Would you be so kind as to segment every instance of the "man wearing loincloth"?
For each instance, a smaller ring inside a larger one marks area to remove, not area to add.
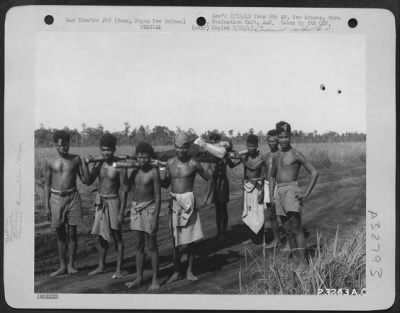
[[[269,221],[270,223],[274,239],[266,248],[271,248],[279,246],[280,242],[278,224],[276,213],[276,209],[271,205],[269,191],[269,184],[273,157],[279,153],[278,142],[277,134],[275,129],[267,131],[267,143],[271,151],[264,156],[264,164],[265,162],[264,171],[265,169],[264,176],[265,177],[264,184],[264,198],[263,202],[265,206],[265,221]]]
[[[293,148],[290,143],[291,137],[291,126],[287,122],[281,121],[276,124],[276,130],[280,147],[280,151],[273,157],[270,178],[270,191],[271,205],[276,207],[276,212],[279,216],[287,233],[289,245],[295,257],[295,272],[302,272],[306,266],[305,250],[306,246],[305,239],[301,223],[301,214],[302,202],[309,196],[315,185],[319,175],[317,171],[305,157],[303,154]],[[299,187],[297,181],[301,165],[312,176],[304,192],[302,192]],[[275,184],[278,186],[275,192]]]
[[[84,182],[82,162],[78,155],[69,154],[70,140],[70,135],[64,130],[54,132],[54,141],[56,149],[58,155],[55,159],[45,160],[44,173],[45,171],[45,185],[44,189],[45,197],[45,208],[48,220],[51,222],[51,227],[56,230],[57,238],[58,254],[60,262],[60,266],[58,270],[49,275],[54,276],[67,273],[72,274],[78,271],[74,266],[74,262],[77,248],[77,226],[82,224],[82,213],[81,200],[76,185],[77,175],[83,183]],[[68,265],[66,265],[66,251],[68,247]]]
[[[193,189],[196,173],[206,180],[211,179],[212,175],[211,171],[205,171],[198,161],[190,158],[188,154],[188,150],[191,143],[187,134],[183,133],[178,133],[175,140],[176,157],[168,160],[166,167],[165,177],[162,181],[162,186],[166,188],[171,185],[171,198],[170,225],[173,237],[174,253],[174,272],[167,282],[172,282],[181,278],[181,249],[187,246],[188,263],[188,267],[186,271],[186,278],[189,280],[195,280],[199,279],[193,273],[193,266],[195,242],[203,238],[203,232],[199,213],[195,203]]]
[[[87,164],[90,161],[91,157],[86,158],[83,168],[88,186],[93,183],[98,176],[99,179],[98,192],[95,199],[95,216],[92,233],[98,237],[99,263],[98,267],[88,274],[92,275],[105,272],[105,261],[108,248],[108,243],[114,241],[117,252],[117,263],[116,270],[112,277],[114,279],[123,277],[121,270],[124,249],[121,229],[126,205],[128,188],[126,183],[125,170],[113,167],[113,162],[116,162],[114,155],[116,148],[116,138],[112,135],[106,132],[100,139],[100,151],[103,159],[95,162],[90,171]]]
[[[264,161],[258,149],[258,136],[251,134],[247,138],[247,154],[239,156],[244,166],[244,179],[243,183],[244,193],[244,207],[242,215],[242,219],[244,222],[251,230],[254,234],[258,234],[263,227],[264,223],[263,189],[263,171]]]
[[[161,195],[160,176],[158,168],[151,165],[150,161],[154,155],[154,151],[151,145],[141,141],[136,147],[136,155],[138,163],[138,168],[133,170],[128,179],[129,185],[133,186],[133,199],[131,213],[130,229],[133,230],[136,238],[136,267],[137,275],[134,281],[126,283],[126,287],[130,288],[141,285],[143,281],[143,275],[144,251],[145,241],[147,241],[147,245],[150,252],[153,272],[152,282],[148,290],[154,290],[159,289],[158,272],[158,254],[157,239],[158,223],[161,201]]]

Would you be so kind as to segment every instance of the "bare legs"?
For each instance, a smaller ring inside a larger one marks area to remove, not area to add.
[[[69,256],[69,261],[67,269],[68,273],[69,274],[73,274],[78,272],[78,270],[74,267],[74,263],[76,254],[77,246],[77,233],[76,228],[78,228],[74,225],[70,225],[68,226],[69,240],[68,248]]]
[[[76,254],[77,244],[76,225],[69,225],[63,224],[56,229],[57,241],[58,253],[60,264],[60,266],[58,270],[50,274],[51,277],[56,276],[67,273],[72,274],[78,272],[78,270],[74,268],[74,262]],[[66,264],[66,252],[68,246],[68,254],[69,258],[68,267]],[[66,227],[68,227],[68,242],[67,238]]]
[[[116,230],[112,229],[112,234],[115,246],[117,253],[117,263],[116,270],[113,276],[113,279],[122,278],[123,276],[121,270],[122,265],[124,248],[122,239],[122,235],[121,230]],[[108,249],[108,242],[100,236],[98,236],[98,243],[99,259],[98,266],[95,270],[91,271],[88,275],[93,275],[105,272],[105,262]]]
[[[287,232],[288,240],[290,248],[293,252],[295,260],[296,271],[300,271],[305,268],[307,263],[305,254],[306,242],[305,236],[301,226],[301,218],[300,214],[296,213],[292,213],[285,217],[284,220],[285,229]]]
[[[136,252],[136,273],[137,271],[136,280],[126,283],[126,287],[130,288],[141,285],[143,281],[143,267],[145,255],[144,251],[145,243],[145,239],[146,239],[149,250],[151,257],[151,261],[153,273],[152,278],[152,282],[148,290],[156,290],[160,288],[158,277],[158,253],[157,240],[156,235],[150,235],[141,231],[135,231],[137,241]]]
[[[177,280],[181,279],[181,256],[182,254],[181,247],[174,247],[173,260],[174,258],[174,272],[172,276],[168,279],[167,283],[170,283]],[[186,272],[186,279],[192,281],[198,280],[198,276],[197,278],[193,273],[193,264],[195,255],[194,252],[194,243],[187,245],[188,266]]]
[[[64,274],[67,272],[66,261],[66,245],[67,245],[66,241],[66,237],[65,224],[62,224],[61,226],[56,229],[57,240],[58,254],[59,258],[60,266],[58,270],[50,274],[51,277],[59,275]]]
[[[88,275],[93,275],[97,274],[102,273],[105,271],[105,260],[108,248],[108,242],[105,240],[100,236],[98,236],[98,246],[99,258],[98,267],[89,273]]]
[[[277,219],[275,209],[269,204],[268,203],[266,210],[266,217],[265,221],[269,220],[270,221],[271,227],[273,234],[273,241],[266,247],[269,248],[277,247],[280,243],[279,231]]]

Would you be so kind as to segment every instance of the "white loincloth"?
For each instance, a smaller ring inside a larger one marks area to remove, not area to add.
[[[257,182],[244,181],[244,206],[242,215],[242,219],[245,224],[256,234],[260,231],[264,224],[264,203],[258,203],[258,196],[261,191],[262,186]]]
[[[172,198],[171,219],[173,238],[174,236],[174,245],[176,246],[185,245],[194,242],[203,238],[204,237],[200,220],[200,216],[198,210],[196,209],[194,196],[193,192],[189,192],[181,194],[170,193]]]

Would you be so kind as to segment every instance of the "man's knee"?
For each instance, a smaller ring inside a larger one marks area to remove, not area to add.
[[[56,232],[57,236],[58,239],[64,241],[66,240],[66,233],[65,224],[62,224],[56,228]]]
[[[146,234],[147,244],[148,249],[150,253],[158,251],[157,250],[157,239],[155,235],[152,235]]]
[[[76,241],[77,239],[77,235],[76,226],[71,226],[70,224],[68,232],[69,234],[69,240],[72,241]]]
[[[301,222],[301,218],[300,214],[296,212],[297,213],[293,213],[290,219],[291,228],[292,228],[294,233],[298,233],[302,231]]]
[[[144,234],[138,231],[136,231],[136,242],[135,249],[142,252],[144,251],[145,243],[145,239]]]

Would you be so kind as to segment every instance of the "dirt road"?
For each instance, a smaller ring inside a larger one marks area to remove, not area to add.
[[[125,282],[135,279],[135,262],[134,239],[126,221],[124,225],[125,258],[124,267],[126,275],[123,279],[117,280],[111,279],[115,265],[116,258],[113,248],[109,249],[107,272],[93,277],[86,274],[97,265],[97,251],[95,247],[95,239],[88,232],[91,219],[87,217],[85,221],[86,226],[79,234],[78,242],[77,265],[80,271],[76,274],[49,278],[48,274],[57,268],[58,263],[56,249],[56,241],[55,236],[46,225],[36,228],[35,241],[35,292],[78,293],[146,293],[150,283],[151,273],[150,259],[146,257],[145,272],[145,284],[137,289],[125,289]],[[158,293],[213,294],[239,294],[238,274],[244,247],[242,242],[249,238],[249,231],[241,222],[242,201],[241,192],[238,188],[238,180],[232,184],[231,200],[229,204],[229,214],[230,218],[227,239],[223,241],[218,241],[213,238],[216,234],[214,209],[204,209],[200,212],[204,232],[206,236],[204,240],[198,243],[198,257],[195,262],[195,272],[200,279],[194,283],[184,280],[162,285]],[[310,198],[306,200],[304,209],[303,223],[309,235],[307,244],[312,245],[315,240],[316,229],[320,230],[326,238],[332,238],[339,224],[340,237],[350,238],[359,225],[365,223],[366,181],[365,164],[360,163],[344,167],[335,166],[321,171],[321,176]],[[160,277],[162,284],[172,272],[172,242],[167,225],[167,217],[164,213],[160,218],[160,229],[158,235],[160,254]],[[308,181],[302,176],[299,181],[301,187]]]

